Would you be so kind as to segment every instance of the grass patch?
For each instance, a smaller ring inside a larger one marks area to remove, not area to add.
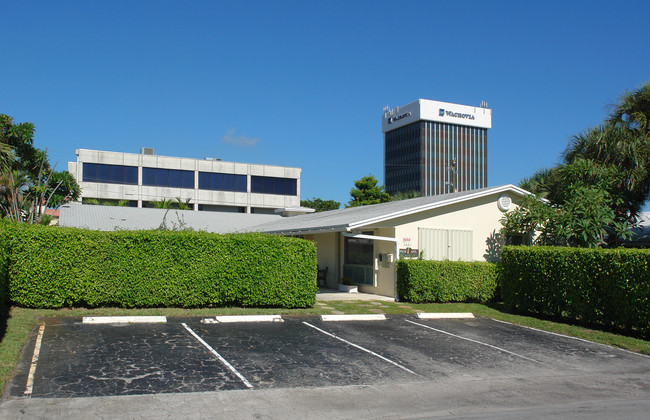
[[[515,324],[567,335],[636,352],[650,355],[650,341],[643,340],[568,324],[507,313],[498,305],[469,304],[459,303],[429,304],[415,304],[399,302],[370,301],[326,301],[311,308],[303,309],[262,308],[204,308],[196,309],[174,308],[154,308],[138,309],[104,308],[87,309],[81,308],[50,310],[12,307],[6,320],[6,328],[0,344],[0,389],[4,389],[5,383],[11,378],[21,351],[26,342],[30,332],[41,318],[60,317],[111,316],[127,315],[131,316],[154,315],[162,315],[170,317],[181,316],[201,316],[263,314],[278,314],[292,316],[329,314],[342,312],[348,314],[372,314],[380,310],[388,315],[411,314],[418,312],[471,312],[478,316],[491,318]]]

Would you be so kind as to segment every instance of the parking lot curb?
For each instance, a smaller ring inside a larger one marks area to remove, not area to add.
[[[214,323],[233,323],[256,322],[284,322],[283,318],[279,315],[235,315],[233,316],[216,316],[213,318],[208,318],[201,321],[204,323],[213,323],[211,322],[214,318]]]
[[[470,318],[474,318],[474,315],[471,313],[417,313],[416,316],[419,319],[457,319]]]
[[[351,314],[347,315],[321,315],[321,321],[325,322],[336,321],[365,321],[382,320],[386,320],[385,314]]]
[[[124,324],[147,323],[166,323],[168,319],[164,316],[104,316],[102,317],[83,317],[82,323],[87,324]]]

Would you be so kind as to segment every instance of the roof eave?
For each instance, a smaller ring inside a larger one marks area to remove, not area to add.
[[[320,229],[309,228],[301,229],[294,229],[267,231],[261,231],[261,233],[284,235],[300,235],[317,234],[339,232],[346,232],[350,229],[347,224],[346,225],[342,225],[327,227]]]
[[[348,229],[353,229],[358,228],[372,224],[379,223],[384,221],[406,216],[458,203],[506,191],[513,191],[521,196],[524,196],[531,193],[512,184],[507,184],[476,193],[467,195],[438,202],[424,205],[392,213],[386,215],[364,220],[350,224]]]

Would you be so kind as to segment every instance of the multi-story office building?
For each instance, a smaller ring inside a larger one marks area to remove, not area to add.
[[[153,149],[143,148],[140,154],[80,149],[76,150],[77,162],[68,162],[68,170],[77,180],[82,190],[82,201],[93,200],[115,202],[122,201],[133,207],[151,207],[152,201],[181,199],[184,203],[187,199],[194,210],[239,212],[248,213],[272,213],[279,208],[294,208],[300,206],[300,168],[228,162],[210,158],[200,159],[161,156],[155,155]]]
[[[487,131],[491,126],[491,111],[485,103],[477,107],[420,99],[410,104],[392,109],[385,107],[382,121],[382,130],[384,134],[384,179],[386,190],[390,195],[400,192],[418,191],[423,197],[458,191],[463,191],[487,187]]]

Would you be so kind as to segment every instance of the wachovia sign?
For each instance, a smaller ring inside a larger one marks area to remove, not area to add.
[[[441,117],[446,116],[450,117],[466,119],[475,120],[475,119],[474,115],[455,112],[447,110],[445,110],[441,108],[440,110],[439,108],[439,116]]]
[[[395,121],[397,121],[412,115],[411,112],[406,112],[406,113],[393,117],[389,117],[387,121],[388,124],[390,124]]]

